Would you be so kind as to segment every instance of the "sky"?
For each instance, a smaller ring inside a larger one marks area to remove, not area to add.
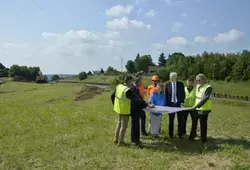
[[[123,58],[123,71],[127,60],[134,59],[139,52],[141,55],[148,54],[152,56],[154,62],[157,63],[159,55],[162,51],[167,56],[174,52],[181,52],[187,55],[195,55],[204,51],[225,53],[236,52],[240,52],[244,49],[250,49],[250,24],[249,20],[250,12],[249,8],[250,4],[250,0],[52,0],[0,0],[0,19],[1,23],[0,40],[0,62],[9,67],[14,64],[32,66],[39,66],[44,74],[77,74],[82,71],[89,71],[104,69],[111,66],[119,70],[121,69],[121,58]]]

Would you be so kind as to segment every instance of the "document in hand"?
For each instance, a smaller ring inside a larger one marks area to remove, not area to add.
[[[174,113],[187,110],[189,110],[192,108],[188,108],[174,107],[170,107],[156,106],[155,108],[151,108],[147,107],[148,108],[144,109],[144,111],[149,112],[157,113],[168,114]]]

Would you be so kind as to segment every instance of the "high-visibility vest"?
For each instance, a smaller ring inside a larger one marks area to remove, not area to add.
[[[141,84],[141,86],[139,88],[140,93],[143,100],[144,100],[144,95],[145,97],[144,93],[145,91],[144,84]]]
[[[196,88],[194,88],[189,92],[187,87],[185,87],[185,94],[186,98],[185,96],[184,106],[187,107],[191,107],[195,105],[196,99],[196,93],[195,95],[196,91]]]
[[[126,97],[126,93],[129,89],[128,87],[122,84],[121,84],[116,87],[115,99],[114,104],[114,111],[120,114],[128,115],[130,114],[131,104],[131,100],[130,100]]]
[[[205,92],[207,89],[207,88],[212,87],[208,84],[205,84],[199,88],[199,85],[197,85],[196,90],[196,100],[195,105],[197,105],[201,100],[204,96]],[[204,105],[199,108],[196,109],[199,110],[204,111],[207,110],[211,110],[212,104],[211,99],[209,98]]]

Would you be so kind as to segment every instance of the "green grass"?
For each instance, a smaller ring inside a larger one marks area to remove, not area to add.
[[[250,105],[221,101],[213,101],[213,110],[209,118],[208,124],[209,148],[204,150],[199,140],[192,142],[185,139],[183,140],[175,139],[171,141],[168,138],[152,139],[148,137],[141,138],[146,148],[140,149],[132,147],[118,147],[113,144],[113,134],[117,119],[117,115],[113,112],[110,97],[111,92],[106,92],[92,99],[78,102],[75,101],[76,93],[83,89],[83,85],[79,84],[46,84],[42,85],[36,84],[10,82],[0,86],[0,95],[0,169],[7,169],[109,169],[210,169],[250,169]],[[162,124],[162,128],[163,132],[162,137],[167,136],[168,119],[165,115]],[[126,134],[125,141],[129,143],[130,135],[130,129],[128,129]],[[190,131],[190,119],[187,126]]]

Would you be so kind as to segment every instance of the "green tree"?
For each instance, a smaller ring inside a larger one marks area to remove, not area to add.
[[[147,73],[148,71],[149,63],[150,65],[150,61],[148,57],[149,56],[144,55],[145,56],[141,56],[138,61],[136,70],[139,71],[143,71]]]
[[[131,60],[128,60],[126,66],[125,66],[128,72],[131,73],[131,74],[136,72],[136,69],[135,62]]]
[[[92,72],[90,71],[86,74],[90,76],[92,75]]]
[[[56,81],[60,79],[61,78],[57,75],[53,75],[51,79],[51,81]]]
[[[158,60],[158,65],[161,66],[165,66],[166,62],[167,61],[165,56],[164,53],[161,53]]]
[[[138,53],[135,60],[134,59],[135,67],[135,71],[138,71],[138,69],[140,61],[139,62],[140,58],[140,54]]]
[[[1,63],[0,64],[0,70],[3,69],[7,68]]]
[[[167,69],[163,68],[164,69],[159,69],[157,72],[157,74],[161,82],[167,81],[169,79],[169,75],[170,73]]]
[[[0,77],[8,77],[8,69],[6,68],[4,69],[0,69]]]
[[[104,71],[102,67],[100,73],[100,74],[104,74]]]
[[[250,52],[246,50],[243,50],[242,54],[240,56],[236,61],[236,62],[233,67],[233,74],[232,72],[233,77],[231,78],[236,81],[241,80],[243,81],[250,80]]]
[[[106,73],[109,74],[114,74],[115,69],[113,67],[109,66],[107,69]]]
[[[88,77],[86,72],[82,72],[78,74],[80,75],[78,76],[80,81],[86,79],[88,78],[86,77]]]
[[[29,67],[29,68],[26,66],[12,65],[9,70],[9,76],[12,77],[18,76],[30,81],[35,81],[39,71],[40,71],[40,68],[38,67]]]
[[[5,67],[1,62],[0,65],[0,77],[8,77],[8,73],[9,69]]]

